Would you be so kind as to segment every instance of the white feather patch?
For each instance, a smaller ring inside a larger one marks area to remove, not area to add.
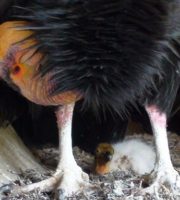
[[[113,144],[114,152],[113,158],[111,162],[110,163],[110,171],[112,171],[117,169],[126,170],[131,170],[138,174],[141,174],[150,173],[154,168],[156,157],[154,149],[152,146],[138,139],[130,139],[119,143]]]

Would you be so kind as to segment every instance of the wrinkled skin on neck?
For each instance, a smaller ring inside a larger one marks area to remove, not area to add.
[[[50,80],[51,74],[49,73],[44,76],[39,76],[39,66],[43,67],[43,57],[42,53],[38,52],[33,46],[37,42],[33,39],[26,39],[34,33],[27,30],[19,30],[17,29],[27,23],[23,21],[15,21],[13,22],[6,22],[0,26],[0,76],[12,87],[16,89],[25,97],[31,101],[37,104],[44,105],[62,105],[70,103],[80,99],[80,95],[74,91],[69,91],[52,96],[50,94],[53,88],[55,83]]]

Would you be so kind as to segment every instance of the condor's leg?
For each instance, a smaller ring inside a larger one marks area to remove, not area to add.
[[[60,158],[58,166],[56,172],[57,174],[61,174],[61,180],[58,186],[58,189],[61,189],[65,191],[65,194],[70,194],[74,192],[76,192],[82,189],[88,182],[89,178],[87,174],[82,171],[82,170],[77,164],[75,160],[73,155],[72,142],[71,132],[72,130],[72,118],[73,114],[74,104],[73,105],[69,105],[65,106],[59,108],[56,114],[59,131],[59,140],[60,146],[59,144],[60,152]]]
[[[22,187],[17,187],[12,190],[12,193],[21,193],[25,192],[26,193],[31,191],[37,189],[43,192],[46,191],[51,191],[56,189],[60,190],[59,189],[63,191],[63,195],[67,196],[77,192],[81,190],[87,183],[88,185],[88,175],[84,173],[80,167],[77,164],[74,158],[72,150],[71,130],[72,124],[72,118],[73,114],[74,104],[70,104],[58,108],[57,112],[56,112],[58,128],[59,128],[59,139],[60,159],[56,171],[50,178],[37,183],[32,184]]]
[[[151,180],[152,180],[151,184],[147,189],[146,187],[145,191],[151,193],[158,189],[161,185],[162,184],[163,184],[168,187],[173,191],[175,195],[180,195],[180,177],[178,173],[173,167],[170,156],[170,154],[168,146],[167,132],[166,128],[167,124],[167,118],[165,113],[161,112],[160,111],[157,106],[153,105],[148,105],[150,106],[146,106],[146,110],[149,116],[154,136],[155,140],[156,150],[156,154],[157,156],[155,168],[151,175]]]

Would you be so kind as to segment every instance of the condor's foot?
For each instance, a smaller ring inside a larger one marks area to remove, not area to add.
[[[58,193],[60,194],[59,199],[61,199],[62,195],[65,196],[69,196],[76,193],[80,192],[85,188],[90,185],[89,182],[89,176],[85,173],[82,170],[79,166],[74,166],[68,168],[58,169],[55,174],[51,177],[47,179],[40,182],[24,186],[14,186],[10,188],[7,189],[7,185],[4,189],[5,193],[9,192],[14,195],[17,195],[30,192],[36,190],[43,192],[58,191],[62,191]]]
[[[141,190],[141,191],[144,195],[146,193],[153,194],[157,194],[158,190],[163,187],[163,188],[167,189],[167,191],[171,192],[175,197],[179,197],[180,199],[180,176],[177,171],[173,168],[168,169],[167,167],[167,169],[163,169],[155,170],[148,176],[147,175],[145,179],[146,179],[146,184],[147,182],[149,186]],[[148,177],[148,179],[146,178]],[[147,181],[148,180],[148,183]]]

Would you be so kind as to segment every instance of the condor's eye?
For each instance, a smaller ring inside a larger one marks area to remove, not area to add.
[[[15,65],[12,69],[11,73],[14,75],[16,75],[20,73],[21,69],[22,68],[18,65]]]

